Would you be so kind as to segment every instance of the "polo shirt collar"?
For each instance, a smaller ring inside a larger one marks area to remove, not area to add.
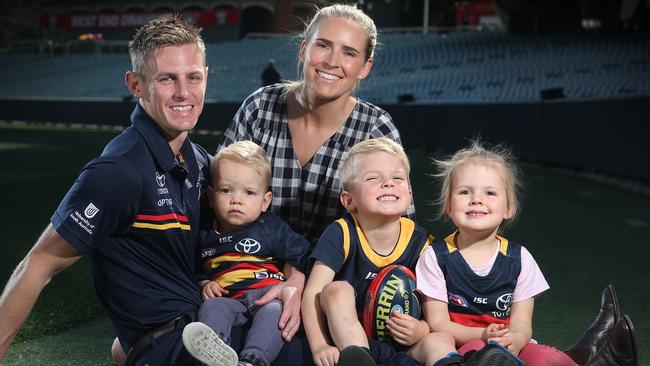
[[[154,120],[149,116],[139,103],[131,114],[131,120],[134,127],[141,135],[145,141],[158,165],[165,171],[172,172],[176,169],[181,168],[187,172],[187,167],[180,167],[178,162],[170,146],[164,133]],[[181,153],[186,157],[192,151],[189,138],[186,138],[181,147]]]

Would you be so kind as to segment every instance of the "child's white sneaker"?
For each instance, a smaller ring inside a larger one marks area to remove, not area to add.
[[[209,366],[238,366],[238,356],[236,352],[222,340],[219,337],[210,327],[203,323],[199,322],[192,322],[184,327],[182,335],[183,343],[188,352],[197,360]]]

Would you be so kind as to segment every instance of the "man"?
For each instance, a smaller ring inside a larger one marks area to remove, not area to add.
[[[201,299],[194,274],[195,239],[198,232],[201,188],[206,182],[208,154],[189,140],[188,133],[195,126],[203,107],[208,75],[205,56],[205,46],[197,29],[177,16],[164,16],[151,21],[138,30],[129,46],[133,70],[126,72],[125,81],[129,90],[139,101],[131,117],[133,125],[110,142],[99,157],[86,165],[52,217],[51,221],[33,247],[11,276],[0,298],[0,361],[28,315],[42,290],[55,274],[75,263],[83,255],[87,256],[98,297],[108,312],[123,349],[128,352],[127,364],[196,364],[183,347],[181,333],[185,324],[195,320]],[[289,315],[284,314],[280,324],[292,337],[298,327],[296,299],[289,301]],[[267,297],[278,297],[283,289],[279,287]]]

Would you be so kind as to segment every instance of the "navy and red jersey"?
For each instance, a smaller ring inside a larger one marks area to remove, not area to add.
[[[224,234],[217,233],[213,230],[202,230],[199,239],[200,256],[204,272],[208,279],[219,283],[221,287],[229,291],[229,297],[240,298],[247,290],[267,287],[286,280],[281,270],[285,262],[304,272],[311,247],[310,243],[303,237],[292,230],[287,223],[272,213],[263,213],[257,220],[242,229]]]
[[[100,157],[90,162],[85,166],[51,218],[52,225],[63,238],[88,258],[96,291],[100,300],[108,312],[123,346],[128,349],[148,331],[185,313],[197,311],[202,302],[195,275],[195,257],[199,220],[201,187],[207,183],[210,156],[202,149],[185,139],[178,157],[172,152],[164,133],[138,104],[131,116],[132,125],[108,143]]]
[[[456,246],[454,233],[442,240],[438,240],[432,245],[439,266],[445,277],[448,294],[448,308],[450,319],[454,322],[468,326],[483,327],[493,323],[508,324],[510,317],[512,298],[521,269],[521,245],[509,242],[506,238],[497,235],[500,245],[496,259],[489,273],[485,276],[478,276],[464,259]]]
[[[356,293],[356,308],[358,313],[364,309],[365,293],[370,283],[384,267],[393,264],[403,265],[414,271],[417,262],[420,256],[434,239],[425,229],[417,225],[411,220],[402,216],[400,220],[400,235],[395,247],[389,255],[384,256],[375,252],[367,241],[365,235],[352,215],[347,214],[342,218],[336,221],[327,227],[313,250],[311,259],[320,261],[332,269],[336,273],[334,281],[343,280],[351,284]]]

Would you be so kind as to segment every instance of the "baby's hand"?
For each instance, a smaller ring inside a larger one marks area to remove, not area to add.
[[[222,288],[217,282],[213,281],[208,281],[203,284],[202,295],[204,301],[210,298],[219,297],[230,294],[228,290]]]
[[[494,324],[489,324],[484,330],[482,337],[482,339],[486,340],[490,340],[493,338],[497,338],[502,336],[506,334],[509,330],[504,324],[500,324],[492,323]]]

